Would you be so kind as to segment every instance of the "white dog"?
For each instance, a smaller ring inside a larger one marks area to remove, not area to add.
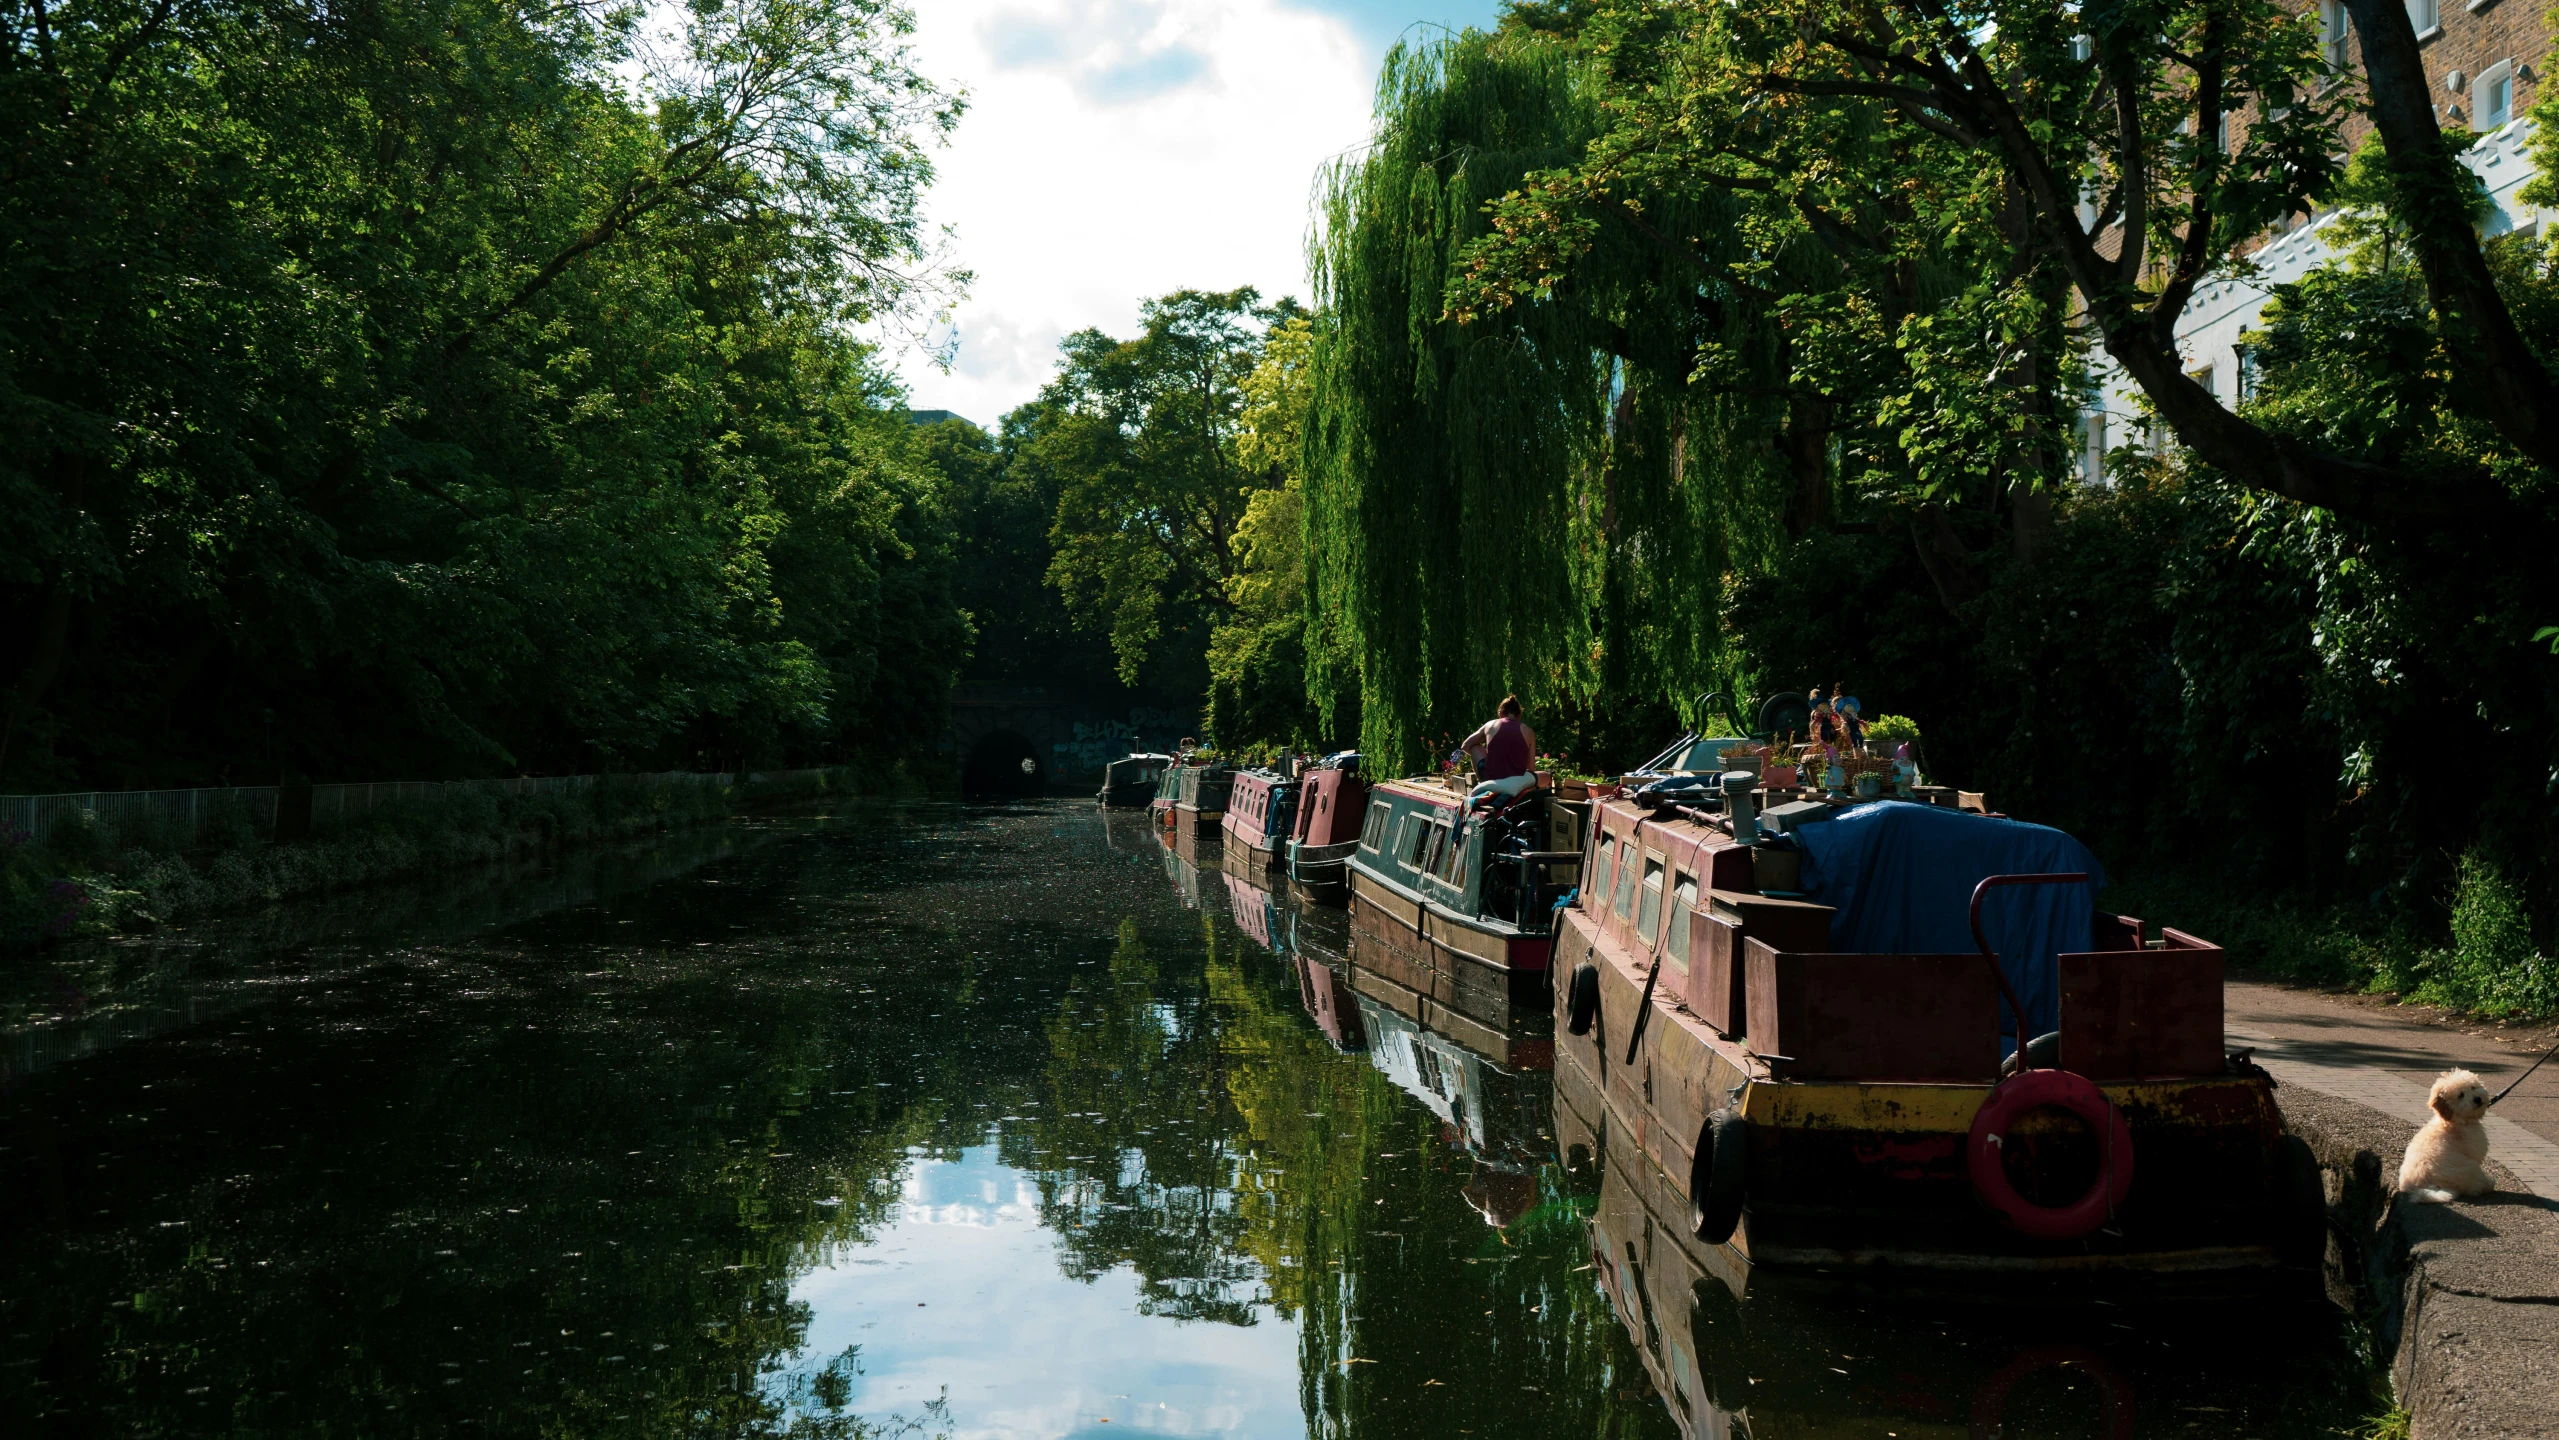
[[[2429,1105],[2436,1117],[2423,1126],[2409,1144],[2398,1176],[2397,1190],[2416,1203],[2444,1203],[2456,1198],[2486,1194],[2494,1188],[2482,1165],[2490,1147],[2482,1119],[2491,1102],[2485,1084],[2467,1069],[2455,1069],[2442,1074],[2431,1087]]]

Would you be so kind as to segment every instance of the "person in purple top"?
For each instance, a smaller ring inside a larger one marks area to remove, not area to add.
[[[1534,782],[1532,763],[1536,744],[1534,732],[1524,723],[1521,703],[1514,694],[1502,699],[1495,718],[1468,737],[1461,746],[1465,753],[1476,756],[1479,784],[1476,793],[1515,794]]]

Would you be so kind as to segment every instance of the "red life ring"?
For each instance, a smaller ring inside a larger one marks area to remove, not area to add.
[[[2022,1351],[1982,1386],[1975,1399],[1970,1423],[1971,1440],[1996,1440],[2004,1431],[2004,1407],[2013,1389],[2025,1377],[2046,1368],[2065,1366],[2081,1371],[2096,1383],[2105,1413],[2105,1440],[2130,1440],[2134,1433],[2133,1387],[2130,1380],[2099,1353],[2081,1346],[2053,1346]]]
[[[2039,1239],[2067,1240],[2083,1237],[2103,1225],[2128,1192],[2133,1172],[2133,1145],[2127,1122],[2093,1082],[2073,1072],[2038,1068],[2012,1076],[1996,1086],[1973,1120],[1967,1144],[1967,1164],[1975,1193],[2020,1233]],[[2079,1116],[2101,1137],[2101,1170],[2085,1195],[2070,1205],[2054,1208],[2033,1204],[2017,1193],[2006,1175],[2001,1156],[2001,1139],[2020,1115],[2046,1107],[2063,1109]]]

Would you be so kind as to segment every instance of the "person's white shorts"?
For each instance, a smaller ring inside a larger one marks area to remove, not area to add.
[[[1516,797],[1537,783],[1534,771],[1503,779],[1480,783],[1471,790],[1468,799],[1471,804],[1492,795],[1507,798]]]

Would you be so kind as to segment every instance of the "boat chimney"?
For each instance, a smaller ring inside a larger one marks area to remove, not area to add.
[[[1755,843],[1758,832],[1757,819],[1754,804],[1754,793],[1759,777],[1748,770],[1734,770],[1722,773],[1721,786],[1734,838],[1741,843]]]

